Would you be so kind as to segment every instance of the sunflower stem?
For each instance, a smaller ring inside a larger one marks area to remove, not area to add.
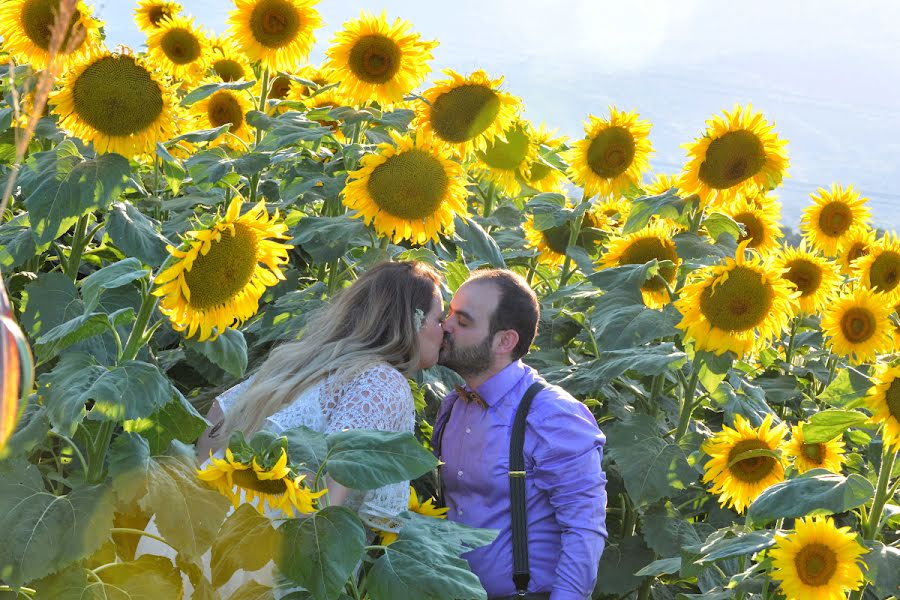
[[[351,592],[352,597],[356,600],[361,600],[361,597],[355,581],[355,574],[352,574],[347,583],[345,587]]]
[[[651,590],[652,584],[655,578],[653,577],[646,577],[642,583],[639,589],[638,593],[637,600],[649,600],[651,596]]]
[[[0,592],[11,592],[20,593],[24,595],[29,597],[33,597],[37,592],[37,590],[31,588],[23,587],[14,588],[8,585],[0,585]]]
[[[87,241],[86,230],[89,216],[86,214],[79,217],[73,237],[70,251],[65,270],[68,277],[74,281],[76,280],[80,265],[83,251]]]
[[[488,219],[493,209],[493,205],[495,197],[496,191],[496,186],[492,181],[489,185],[488,194],[484,198],[485,200],[483,216]]]
[[[81,451],[72,439],[56,432],[51,429],[47,433],[58,438],[66,442],[72,449],[74,453],[78,458],[85,472],[87,472],[88,466],[88,462]]]
[[[161,542],[170,547],[177,550],[174,546],[165,539],[161,537],[143,530],[131,528],[121,528],[115,527],[108,530],[112,534],[118,533],[122,534],[125,533],[147,537]]]
[[[692,414],[695,408],[694,398],[699,380],[699,375],[702,364],[702,359],[700,353],[695,353],[692,363],[692,371],[691,376],[682,399],[680,415],[678,426],[674,438],[676,443],[681,439],[686,432],[688,428]]]
[[[89,451],[89,464],[85,478],[88,483],[98,483],[102,481],[105,459],[116,424],[114,421],[104,421],[100,426],[98,433]]]
[[[132,360],[136,357],[140,346],[145,340],[146,327],[155,308],[158,302],[158,298],[151,294],[149,287],[145,280],[141,280],[142,290],[142,302],[135,322],[127,340],[125,347],[118,361],[120,363]]]
[[[786,350],[785,361],[785,375],[790,375],[792,372],[792,361],[795,344],[795,340],[796,334],[799,328],[800,319],[799,315],[792,320],[788,349]]]
[[[888,489],[894,464],[898,453],[892,449],[892,446],[886,445],[884,449],[876,491],[872,506],[868,516],[868,519],[863,528],[863,539],[870,541],[875,539],[880,529],[880,523],[884,507],[887,502],[890,498],[888,494]]]
[[[264,67],[258,107],[259,111],[265,114],[266,110],[266,102],[268,91],[270,75],[269,67]],[[259,173],[255,173],[251,176],[250,187],[249,200],[252,205],[256,203],[258,183],[260,178]],[[262,137],[262,130],[257,128],[255,134],[255,141],[254,148],[260,144]]]

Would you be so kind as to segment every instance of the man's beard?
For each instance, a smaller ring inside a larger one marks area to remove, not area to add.
[[[449,368],[464,378],[478,375],[488,370],[493,362],[492,341],[492,335],[487,335],[480,343],[466,347],[459,347],[454,344],[451,337],[445,334],[445,344],[439,354],[438,364]]]

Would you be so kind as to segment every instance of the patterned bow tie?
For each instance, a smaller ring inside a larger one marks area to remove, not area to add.
[[[460,398],[467,402],[474,402],[482,408],[487,408],[487,405],[483,398],[476,392],[468,390],[458,385],[454,388]]]

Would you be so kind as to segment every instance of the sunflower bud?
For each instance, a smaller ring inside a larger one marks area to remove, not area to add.
[[[24,335],[13,317],[12,307],[6,292],[2,277],[0,275],[0,452],[4,448],[15,427],[19,412],[19,400],[23,392],[30,390],[33,382],[33,362],[31,352]]]

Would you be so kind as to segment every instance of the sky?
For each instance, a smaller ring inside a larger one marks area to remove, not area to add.
[[[776,194],[783,203],[783,223],[796,229],[811,192],[834,183],[851,185],[869,199],[874,225],[889,229],[900,225],[900,186],[894,185],[900,170],[900,60],[900,36],[896,35],[900,4],[894,0],[839,2],[835,0],[758,0],[738,4],[711,0],[616,0],[457,0],[454,4],[405,0],[324,0],[317,6],[325,22],[309,60],[320,62],[330,40],[343,23],[366,10],[408,19],[425,39],[439,39],[431,78],[441,78],[440,70],[448,67],[464,73],[483,68],[493,77],[504,75],[504,89],[523,99],[526,117],[536,124],[541,122],[571,137],[581,137],[588,114],[607,115],[609,105],[636,112],[653,124],[650,136],[655,150],[650,162],[655,172],[679,172],[687,157],[681,145],[701,135],[708,117],[748,101],[774,123],[779,136],[788,140],[789,177]],[[125,44],[140,50],[145,39],[131,20],[134,2],[99,0],[94,14],[106,22],[107,45]],[[224,32],[232,2],[225,0],[182,0],[185,12],[212,33]]]

